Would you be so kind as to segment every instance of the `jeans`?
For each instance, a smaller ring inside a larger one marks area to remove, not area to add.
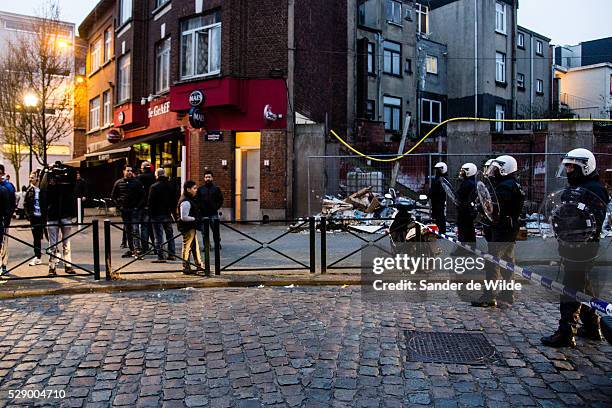
[[[213,241],[216,247],[220,244],[220,223],[219,216],[215,214],[216,215],[207,216],[210,220],[209,224],[213,234]],[[202,237],[202,242],[204,242],[204,227],[205,223],[203,221],[198,228],[200,230]]]
[[[132,252],[141,248],[140,243],[140,234],[139,230],[140,212],[138,209],[122,209],[121,214],[122,222],[125,223],[124,228],[126,232],[127,237],[126,237],[129,250]]]
[[[41,258],[41,243],[43,236],[44,226],[42,217],[32,216],[30,220],[31,230],[32,230],[33,242],[35,257],[39,259]]]
[[[154,244],[153,226],[152,226],[148,208],[144,208],[144,209],[140,211],[140,222],[139,226],[140,230],[140,246],[143,252],[147,252],[149,249],[149,245],[150,241]]]
[[[65,218],[58,220],[48,220],[47,226],[49,241],[49,253],[55,255],[55,257],[50,255],[49,264],[49,269],[55,269],[57,265],[60,261],[63,261],[65,267],[71,267],[72,260],[71,259],[71,249],[70,240],[64,238],[71,234],[71,219],[67,218]],[[62,240],[61,244],[62,250],[61,253],[59,249],[60,243],[58,245],[60,232],[62,236]],[[63,258],[59,259],[56,257],[60,257],[63,253]]]
[[[172,218],[168,215],[163,215],[161,216],[155,216],[151,217],[152,226],[155,238],[155,248],[158,254],[158,258],[164,258],[164,254],[166,253],[170,256],[175,256],[176,252],[172,222]],[[162,251],[164,244],[163,234],[165,233],[167,244],[167,252]]]

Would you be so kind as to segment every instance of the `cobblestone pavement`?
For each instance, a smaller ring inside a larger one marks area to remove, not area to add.
[[[0,301],[0,406],[33,405],[91,406],[238,407],[277,406],[390,407],[411,406],[543,406],[611,406],[612,388],[612,346],[580,340],[578,349],[551,350],[539,345],[539,337],[555,328],[558,310],[554,302],[538,304],[525,298],[508,311],[473,309],[450,298],[411,304],[372,305],[362,302],[359,288],[324,287],[320,288],[264,288],[187,290],[48,297]],[[503,362],[485,366],[408,362],[404,330],[449,331],[475,331],[483,333],[503,357]],[[8,399],[9,390],[55,390],[50,399]],[[53,398],[65,391],[65,399]]]

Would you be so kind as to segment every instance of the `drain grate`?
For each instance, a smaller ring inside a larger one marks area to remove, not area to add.
[[[498,356],[495,349],[488,341],[484,335],[480,333],[458,333],[436,332],[406,331],[407,346],[408,352],[407,360],[412,361],[477,365],[490,364],[498,362]]]

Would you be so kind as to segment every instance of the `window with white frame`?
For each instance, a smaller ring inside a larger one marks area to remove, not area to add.
[[[500,2],[496,2],[496,24],[495,22],[496,31],[502,34],[506,34],[506,6],[505,4]]]
[[[537,79],[536,82],[536,91],[538,94],[542,94],[544,93],[543,80],[539,79]]]
[[[387,21],[397,24],[402,24],[402,5],[401,1],[393,0],[386,0],[386,11]]]
[[[504,53],[496,52],[496,81],[501,83],[505,83],[506,81],[506,56]]]
[[[496,104],[495,106],[496,110],[496,119],[502,120],[505,119],[505,111],[504,106],[500,104]],[[497,132],[503,132],[504,128],[504,122],[496,122],[495,124],[495,128]]]
[[[523,33],[518,33],[517,38],[517,46],[521,48],[524,48],[525,36]]]
[[[166,38],[156,45],[155,85],[156,93],[167,91],[169,88],[170,66],[170,58],[171,40],[170,38]]]
[[[132,0],[120,0],[119,9],[119,25],[121,25],[125,23],[132,18]]]
[[[111,28],[109,28],[105,30],[104,35],[104,62],[106,62],[110,60],[112,56],[112,33]]]
[[[100,129],[100,97],[98,96],[89,101],[89,131]]]
[[[102,39],[98,39],[91,45],[90,58],[90,72],[95,72],[100,68],[102,55],[101,56]]]
[[[525,88],[525,75],[521,73],[517,73],[517,87],[524,90]]]
[[[402,101],[401,98],[393,97],[389,96],[385,96],[383,102],[384,108],[384,112],[385,130],[390,131],[399,132],[401,129],[401,105]]]
[[[384,41],[383,46],[384,50],[383,55],[383,72],[388,74],[397,75],[401,75],[401,44],[388,41]]]
[[[536,54],[542,56],[543,56],[543,45],[542,41],[536,40]]]
[[[215,12],[210,14],[189,19],[181,23],[181,42],[180,46],[181,64],[181,78],[184,79],[219,74],[221,63],[221,25],[219,12]]]
[[[431,100],[427,99],[421,99],[421,123],[426,124],[439,124],[442,120],[441,115],[442,117],[441,109],[442,105],[440,101]]]
[[[421,34],[429,34],[428,19],[428,6],[419,3],[415,3],[415,8],[417,20],[417,32]]]
[[[426,72],[429,74],[438,74],[438,58],[435,56],[427,55],[426,58]]]
[[[373,43],[368,42],[367,49],[367,59],[368,73],[370,74],[374,74],[375,72],[375,44]]]
[[[102,122],[104,126],[106,126],[112,124],[111,105],[112,104],[111,99],[111,95],[110,90],[108,90],[103,93],[102,97],[103,109],[103,120]]]
[[[127,100],[130,98],[131,88],[131,63],[130,54],[122,56],[119,62],[118,79],[118,93],[117,97],[119,103]]]

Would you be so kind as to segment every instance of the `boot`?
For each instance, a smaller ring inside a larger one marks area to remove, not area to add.
[[[603,337],[600,328],[600,318],[592,308],[582,305],[580,312],[580,318],[583,324],[577,331],[577,336],[590,340],[597,341],[602,341]]]
[[[490,294],[484,293],[478,300],[471,302],[471,306],[476,307],[481,307],[483,308],[496,307],[497,305],[496,299],[491,298]]]
[[[601,331],[598,324],[598,326],[582,326],[577,329],[577,336],[588,340],[597,341],[602,341],[603,339]]]
[[[183,274],[188,275],[192,275],[195,273],[191,270],[189,262],[183,262]]]
[[[565,347],[576,348],[576,341],[573,333],[570,331],[562,330],[560,327],[555,333],[550,336],[542,337],[541,339],[541,343],[546,346],[556,348]]]
[[[66,265],[64,271],[65,269],[65,273],[71,275],[75,275],[76,273],[73,267],[68,265]]]
[[[56,269],[55,267],[49,266],[48,276],[53,277],[57,276]]]

